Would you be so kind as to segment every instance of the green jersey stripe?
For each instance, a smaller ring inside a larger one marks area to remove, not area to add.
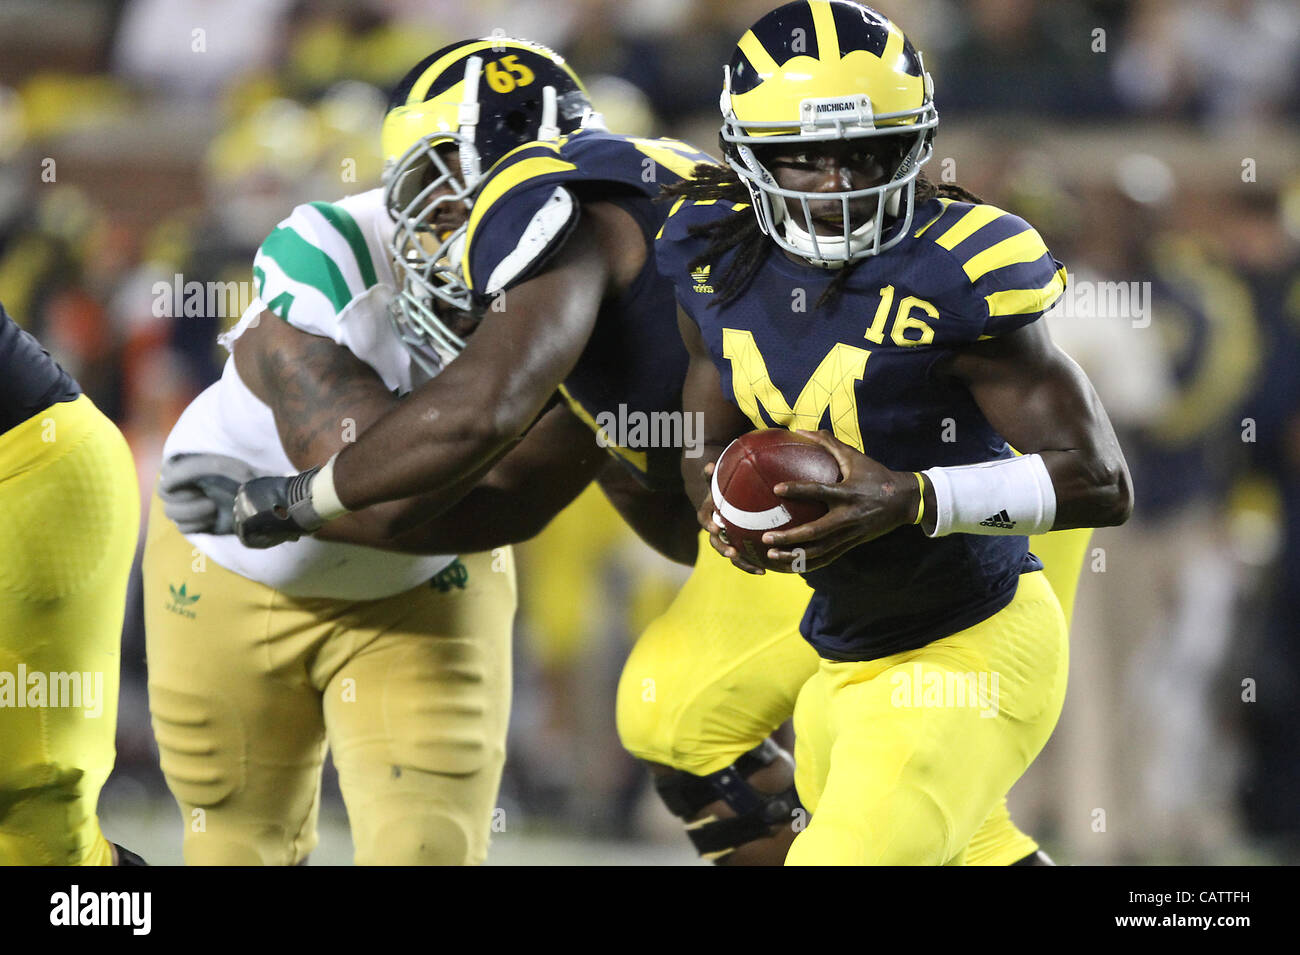
[[[310,203],[346,240],[350,246],[360,267],[362,279],[367,289],[373,287],[377,281],[370,253],[360,229],[351,215],[341,207],[325,202],[316,201]]]
[[[312,287],[324,294],[330,301],[337,315],[354,297],[336,264],[292,229],[277,228],[262,245],[261,251],[279,266],[287,278]]]

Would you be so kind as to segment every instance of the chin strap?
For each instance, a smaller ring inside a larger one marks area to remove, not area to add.
[[[785,239],[805,256],[813,266],[830,269],[839,269],[850,263],[848,256],[860,251],[874,242],[875,216],[871,217],[849,234],[847,254],[845,256],[845,239],[840,236],[817,236],[817,245],[823,254],[829,252],[844,255],[844,258],[829,259],[818,257],[810,233],[797,224],[786,208],[784,201],[773,199],[771,205],[774,224],[782,229]],[[897,219],[901,206],[901,195],[906,186],[902,186],[889,193],[885,201],[886,216]]]

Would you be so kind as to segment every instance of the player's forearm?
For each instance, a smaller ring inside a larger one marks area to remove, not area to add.
[[[737,406],[728,400],[722,388],[720,375],[712,360],[698,327],[680,306],[678,312],[678,328],[690,358],[682,395],[683,411],[687,416],[698,415],[704,426],[700,456],[682,456],[682,474],[687,495],[694,506],[700,507],[710,495],[709,479],[704,474],[705,465],[716,462],[729,443],[740,434],[754,427]]]
[[[683,457],[682,468],[683,481],[687,497],[696,506],[711,496],[710,481],[703,471],[706,465],[716,463],[729,442],[706,442],[701,445],[702,453],[698,458],[689,458]]]
[[[495,488],[475,488],[452,509],[378,545],[383,549],[422,554],[473,553],[524,542],[539,534],[559,510],[582,489],[572,489],[563,503],[553,506],[548,502],[532,497],[525,497]]]
[[[522,542],[536,535],[587,486],[604,464],[608,455],[598,448],[589,430],[556,396],[555,403],[529,428],[524,439],[488,468],[482,468],[452,491],[373,506],[344,516],[322,527],[316,534],[325,539],[346,541],[393,550],[427,554],[471,552]],[[447,500],[456,497],[455,507],[447,508]]]
[[[575,365],[591,333],[604,295],[608,270],[597,235],[577,228],[552,268],[512,290],[508,311],[486,317],[463,353],[436,378],[422,386],[337,458],[332,478],[342,506],[353,509],[403,497],[443,491],[509,447],[534,420]]]
[[[897,476],[901,487],[906,485],[909,493],[901,499],[899,514],[921,513],[923,531],[933,536],[941,527],[971,533],[995,533],[1015,531],[1018,525],[1041,514],[1041,524],[1019,528],[1026,533],[1121,525],[1131,516],[1133,501],[1131,483],[1125,462],[1115,446],[1113,455],[1081,450],[1037,452],[1031,456],[999,462],[1000,475],[989,469],[937,468],[921,472],[922,487],[915,486],[904,473]],[[1026,477],[1036,468],[1039,480]],[[1017,476],[1007,480],[1014,470]]]
[[[343,450],[335,461],[334,482],[340,500],[350,511],[408,497],[422,496],[434,502],[439,494],[454,500],[456,487],[510,447],[527,425],[529,417],[494,414],[485,395],[469,394],[468,399],[440,386],[415,396],[367,430],[355,444]]]
[[[1051,477],[1056,497],[1056,519],[1052,529],[1061,530],[1074,528],[1115,526],[1125,523],[1132,513],[1133,495],[1130,476],[1123,458],[1116,445],[1113,455],[1095,451],[1044,451],[1041,455]]]
[[[467,552],[516,542],[492,538],[486,547],[473,546],[480,542],[481,535],[468,533],[469,523],[480,515],[474,513],[452,514],[453,510],[464,505],[473,488],[492,467],[495,462],[490,462],[462,480],[438,493],[418,496],[383,503],[349,513],[324,525],[314,534],[321,539],[411,553],[436,554]]]
[[[697,555],[699,526],[691,502],[682,490],[667,491],[644,488],[619,462],[611,460],[598,476],[599,483],[608,500],[643,542],[668,559],[688,566],[694,564]]]
[[[1038,482],[1051,501],[1053,521],[1049,529],[1110,526],[1125,523],[1134,507],[1131,481],[1117,437],[1100,400],[1083,370],[1052,342],[1044,324],[1037,322],[1004,336],[972,347],[952,362],[951,369],[968,387],[987,420],[1017,450],[1042,462],[1036,471]],[[1029,466],[1009,463],[1016,474],[1029,474]],[[990,515],[1000,514],[1000,507],[989,510]],[[987,532],[982,524],[976,533]]]

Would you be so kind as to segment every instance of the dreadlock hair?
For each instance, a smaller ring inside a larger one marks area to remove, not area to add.
[[[713,200],[746,204],[744,208],[714,222],[690,227],[689,235],[708,240],[708,246],[689,264],[692,270],[713,262],[734,249],[735,256],[723,274],[711,276],[716,293],[709,305],[720,307],[737,299],[747,288],[775,246],[762,232],[749,205],[752,201],[747,189],[729,167],[713,163],[698,163],[694,169],[691,178],[663,187],[659,200]],[[978,204],[984,201],[959,185],[946,183],[936,184],[918,175],[915,187],[915,201],[919,203],[937,197]],[[860,260],[848,263],[838,271],[831,283],[815,303],[815,307],[830,305],[840,295]]]

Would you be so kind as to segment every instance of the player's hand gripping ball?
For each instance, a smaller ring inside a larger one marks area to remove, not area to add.
[[[715,510],[715,522],[721,527],[723,540],[739,550],[750,563],[771,568],[766,558],[768,547],[761,541],[764,532],[792,528],[817,519],[827,513],[827,506],[821,501],[779,497],[772,491],[775,485],[789,481],[810,481],[833,485],[841,480],[840,470],[834,456],[812,438],[782,429],[768,429],[747,433],[733,441],[719,458],[712,476],[712,499]]]

